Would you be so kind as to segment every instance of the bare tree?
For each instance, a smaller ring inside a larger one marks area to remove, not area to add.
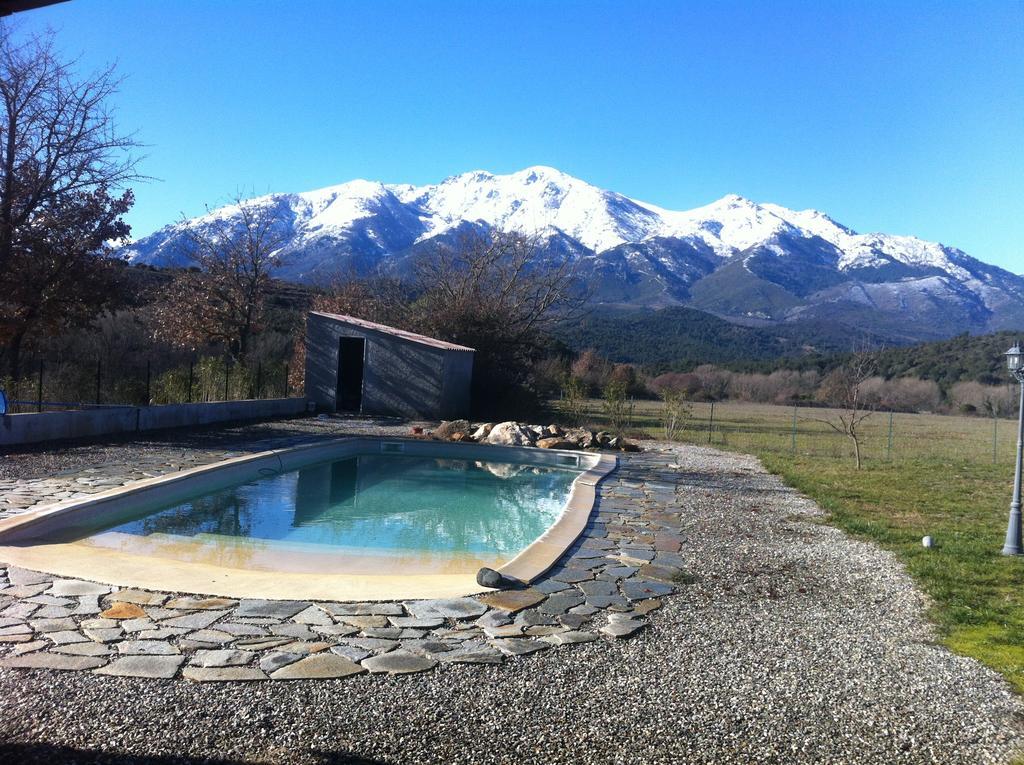
[[[108,240],[124,239],[130,231],[120,218],[133,202],[130,191],[118,196],[111,192],[138,178],[131,150],[138,145],[131,136],[122,135],[115,127],[110,101],[119,84],[112,67],[85,77],[77,76],[72,63],[61,60],[55,52],[52,32],[15,43],[10,26],[0,23],[0,339],[6,343],[8,367],[13,377],[18,375],[23,341],[36,328],[56,329],[96,314],[108,301],[112,291],[94,278],[104,271]]]
[[[416,263],[414,287],[418,297],[410,307],[409,324],[411,329],[475,348],[474,381],[476,408],[489,404],[496,413],[502,410],[527,407],[536,397],[532,380],[533,367],[549,349],[549,333],[560,323],[579,316],[588,296],[579,284],[574,261],[545,259],[536,238],[518,232],[496,232],[464,238],[456,246],[442,248]]]
[[[217,215],[185,227],[184,255],[197,269],[179,273],[157,310],[157,334],[167,341],[185,347],[195,347],[202,344],[223,343],[235,359],[243,359],[249,351],[254,336],[263,329],[267,295],[272,279],[272,269],[281,263],[277,253],[285,239],[277,209],[261,200],[246,200],[236,197],[237,215]]]
[[[858,351],[853,354],[846,364],[831,372],[824,378],[818,391],[819,399],[838,408],[837,414],[832,418],[809,418],[827,425],[835,431],[850,439],[853,445],[856,467],[859,471],[862,467],[862,454],[861,450],[863,438],[862,423],[873,414],[874,408],[866,401],[864,385],[875,374],[876,366],[873,358],[868,352]]]
[[[557,323],[568,319],[582,307],[586,297],[578,288],[575,265],[571,259],[543,262],[537,238],[520,233],[495,231],[485,236],[467,236],[454,247],[442,247],[431,256],[422,258],[415,266],[416,283],[421,293],[416,306],[416,323],[439,336],[449,336],[471,344],[474,338],[511,347],[532,345],[537,336],[551,330]]]

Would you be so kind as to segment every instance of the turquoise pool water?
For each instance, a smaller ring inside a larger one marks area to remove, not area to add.
[[[392,565],[404,572],[469,573],[483,565],[498,566],[511,559],[544,532],[561,514],[579,470],[516,464],[395,455],[372,454],[349,457],[259,479],[170,506],[152,508],[139,515],[75,533],[77,543],[161,557],[258,569],[336,573],[384,573]]]

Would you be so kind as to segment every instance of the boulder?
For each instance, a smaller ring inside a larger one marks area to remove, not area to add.
[[[561,427],[556,424],[552,424],[546,427],[546,432],[551,436],[562,436],[566,433]]]
[[[470,432],[472,428],[469,422],[465,420],[456,420],[454,421],[443,421],[432,433],[433,438],[440,440],[450,440],[454,434],[460,432],[464,434]]]
[[[475,441],[485,441],[494,427],[494,423],[483,423],[472,434],[472,439]]]
[[[542,438],[537,441],[535,445],[540,448],[549,449],[578,449],[576,442],[563,438],[555,436],[550,437]]]
[[[595,440],[599,446],[604,447],[608,446],[613,437],[612,435],[604,431],[600,431],[594,436]]]
[[[456,442],[470,441],[472,438],[465,433],[460,431],[452,434],[450,438],[451,441]]]
[[[584,428],[573,428],[565,432],[565,438],[574,442],[581,448],[589,448],[596,445],[594,434],[590,431]]]
[[[507,421],[495,425],[485,439],[487,444],[522,446],[532,445],[537,436],[528,428],[514,421]]]

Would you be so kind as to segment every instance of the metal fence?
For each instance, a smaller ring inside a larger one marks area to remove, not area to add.
[[[283,361],[258,361],[252,364],[238,363],[229,358],[198,357],[176,364],[136,358],[97,360],[95,364],[85,365],[60,359],[38,360],[31,364],[31,371],[18,379],[0,378],[0,389],[6,391],[10,413],[20,413],[121,406],[131,406],[287,397],[289,393],[289,364]]]
[[[676,434],[677,441],[738,449],[742,451],[847,458],[853,454],[852,440],[830,427],[829,422],[838,423],[838,410],[824,408],[728,402],[691,402]],[[867,461],[895,463],[904,460],[932,459],[1012,465],[1016,447],[1016,419],[986,417],[875,411],[862,424],[861,451]],[[624,430],[633,434],[665,439],[665,407],[660,401],[630,401]],[[583,418],[596,426],[608,426],[606,408],[601,400],[585,401]],[[555,402],[556,407],[565,411],[563,403]]]

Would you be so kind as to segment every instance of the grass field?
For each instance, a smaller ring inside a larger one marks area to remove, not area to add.
[[[828,410],[734,403],[716,403],[713,423],[709,404],[693,404],[692,415],[678,440],[755,454],[788,484],[813,498],[830,513],[829,522],[856,536],[869,539],[898,555],[920,586],[933,600],[932,616],[949,648],[976,658],[1004,674],[1017,690],[1024,692],[1024,560],[1001,556],[1012,483],[1016,436],[1016,421],[932,415],[896,414],[891,423],[888,413],[874,413],[865,425],[864,470],[855,470],[850,441],[817,420],[831,416]],[[629,429],[663,438],[661,405],[654,402],[636,402]],[[602,424],[600,401],[588,402],[588,418]],[[937,546],[923,549],[921,538],[931,534]]]

